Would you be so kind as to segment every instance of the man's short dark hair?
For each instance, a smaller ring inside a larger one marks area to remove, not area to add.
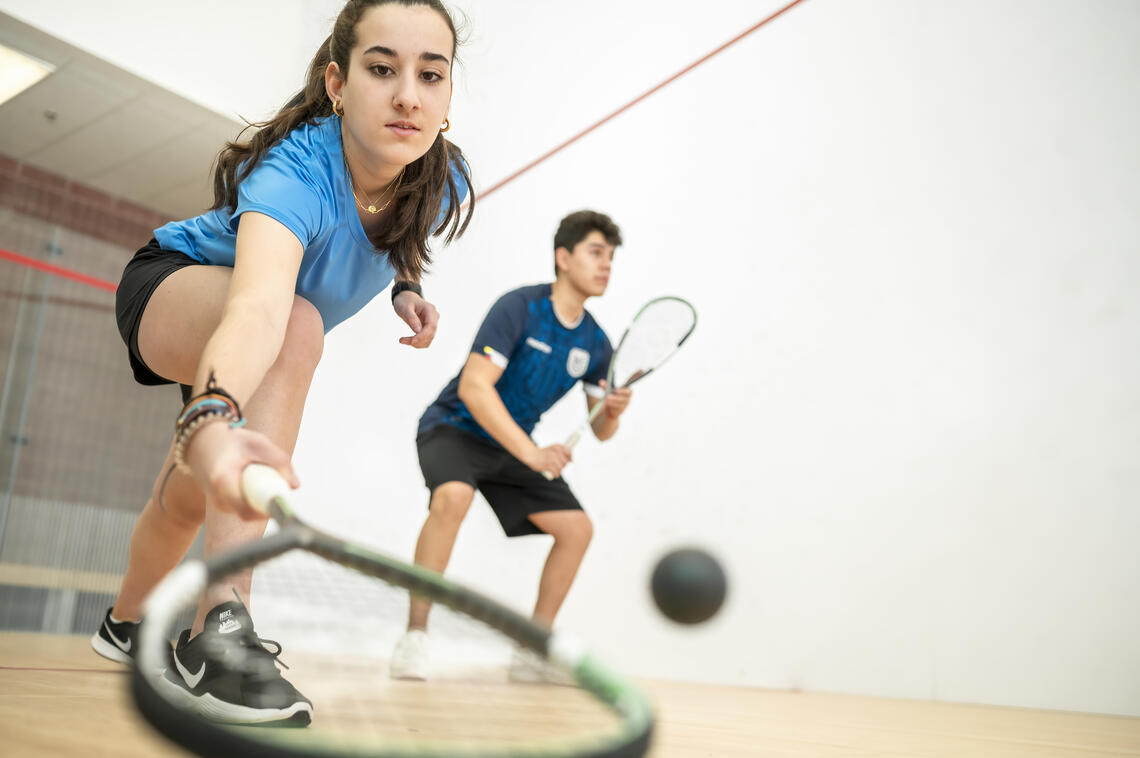
[[[574,247],[584,239],[593,231],[599,231],[610,245],[617,247],[621,245],[622,241],[619,227],[605,214],[590,210],[582,210],[570,214],[561,220],[554,237],[554,250],[563,247],[572,251]],[[555,275],[559,271],[555,265]]]

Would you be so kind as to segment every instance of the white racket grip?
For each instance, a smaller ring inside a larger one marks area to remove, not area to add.
[[[588,415],[586,421],[580,427],[570,434],[563,445],[571,450],[580,440],[583,433],[592,423],[603,408],[605,403],[603,398],[603,400],[595,404],[593,408]],[[549,471],[543,471],[542,474],[548,481],[553,480],[554,476]]]
[[[580,441],[582,434],[589,422],[572,433],[563,444],[566,447],[571,449]],[[550,482],[554,477],[552,473],[548,471],[543,471],[542,474]]]
[[[286,496],[290,493],[291,489],[287,481],[272,467],[262,464],[249,464],[243,471],[241,478],[241,486],[243,495],[251,507],[260,512],[268,514],[270,499],[279,496]]]

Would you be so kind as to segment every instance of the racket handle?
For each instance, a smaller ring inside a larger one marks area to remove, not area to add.
[[[251,507],[262,513],[269,514],[269,502],[275,497],[288,495],[291,489],[288,483],[277,470],[267,465],[254,463],[249,465],[243,470],[241,480],[241,487],[243,495]]]
[[[567,448],[572,449],[580,441],[583,431],[589,424],[592,419],[596,414],[592,414],[585,425],[574,431],[566,440],[563,444]],[[542,474],[548,481],[553,480],[554,476],[549,471],[543,471]]]
[[[589,427],[599,414],[605,404],[604,399],[594,405],[587,417],[586,421],[580,427],[570,434],[563,445],[572,450],[580,440],[585,429]],[[554,476],[549,472],[543,470],[542,475],[549,481],[553,480]]]

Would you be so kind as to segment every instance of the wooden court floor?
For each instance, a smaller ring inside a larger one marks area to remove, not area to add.
[[[782,758],[962,758],[973,756],[1000,758],[1105,758],[1109,756],[1140,756],[1140,719],[1088,714],[819,694],[788,693],[745,688],[642,681],[657,706],[658,725],[651,758],[733,758],[751,756]],[[45,758],[49,756],[102,756],[159,758],[186,755],[157,736],[135,715],[127,693],[124,669],[93,654],[85,637],[0,633],[0,756],[7,758]]]

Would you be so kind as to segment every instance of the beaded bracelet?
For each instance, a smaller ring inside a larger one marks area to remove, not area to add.
[[[230,421],[230,416],[220,413],[205,413],[199,415],[185,425],[176,437],[173,452],[173,461],[176,468],[186,474],[192,474],[191,470],[184,457],[185,449],[193,435],[203,427],[211,423]]]
[[[173,457],[175,467],[186,473],[191,473],[184,459],[184,451],[193,435],[204,426],[215,421],[226,421],[232,429],[245,425],[245,419],[235,398],[216,384],[214,371],[210,371],[207,381],[205,391],[187,401],[176,422]]]

